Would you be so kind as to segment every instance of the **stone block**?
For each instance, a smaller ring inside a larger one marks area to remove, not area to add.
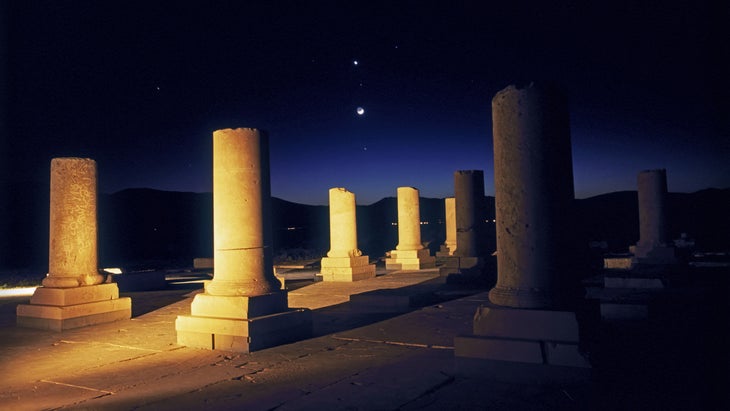
[[[664,284],[660,278],[634,277],[604,277],[604,287],[607,288],[652,289],[659,289],[664,288]]]
[[[117,284],[111,283],[102,284],[69,288],[60,288],[38,287],[34,293],[30,300],[30,304],[35,305],[60,306],[68,306],[100,301],[116,299],[119,297],[119,290]]]
[[[194,258],[193,261],[193,268],[199,270],[213,269],[214,267],[214,259],[212,258]]]
[[[418,250],[392,250],[390,258],[386,259],[386,270],[418,270],[430,268],[435,268],[436,258],[430,255],[428,249],[420,249]]]
[[[632,261],[632,257],[615,257],[611,258],[603,258],[604,265],[604,269],[606,269],[631,270],[633,262]]]
[[[126,297],[111,300],[99,301],[90,303],[67,306],[29,305],[18,305],[16,309],[17,319],[17,326],[24,327],[59,331],[131,318],[131,299]]]
[[[499,307],[488,307],[482,306],[477,309],[473,323],[473,331],[475,335],[491,337],[524,339],[559,342],[579,342],[579,329],[577,320],[574,312],[561,311],[505,308]]]
[[[306,309],[291,309],[283,312],[247,319],[232,319],[191,316],[178,316],[175,324],[178,344],[191,347],[240,352],[247,352],[292,342],[310,337],[312,324],[310,311]]]
[[[375,277],[375,264],[369,264],[369,260],[368,256],[359,256],[355,257],[334,257],[322,257],[320,274],[323,281],[334,281],[349,282],[362,280]]]
[[[369,264],[369,257],[365,255],[361,256],[345,257],[323,257],[320,262],[321,268],[329,268],[333,267],[335,268],[342,267],[352,267],[365,266]]]
[[[258,317],[274,313],[286,311],[288,308],[288,298],[286,292],[276,292],[257,296],[220,296],[204,293],[196,294],[191,305],[191,316],[197,316],[242,319]]]

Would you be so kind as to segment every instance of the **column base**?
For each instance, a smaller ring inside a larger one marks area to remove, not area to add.
[[[455,251],[455,247],[450,247],[445,245],[441,245],[439,251],[434,255],[438,258],[447,257],[453,256],[453,255]]]
[[[638,265],[668,265],[677,263],[675,252],[675,248],[662,245],[642,245],[639,244],[629,247],[629,251],[635,256],[632,259],[632,268]]]
[[[555,295],[554,291],[546,289],[528,288],[508,288],[497,285],[489,291],[489,298],[490,302],[496,305],[506,307],[526,309],[538,309],[548,307],[557,307],[561,301],[559,297]]]
[[[375,264],[369,264],[369,256],[358,256],[356,257],[324,257],[321,261],[321,268],[320,273],[322,277],[323,281],[332,281],[349,282],[363,280],[375,277]]]
[[[18,326],[23,327],[59,331],[131,318],[131,299],[127,297],[119,298],[119,291],[117,285],[113,283],[104,283],[95,285],[70,288],[53,288],[41,287],[37,288],[30,300],[30,304],[21,304],[16,307],[16,320]]]
[[[590,368],[590,365],[578,350],[579,338],[578,323],[574,312],[566,311],[531,310],[482,306],[477,309],[473,323],[473,334],[455,337],[455,356],[501,362],[566,367]]]
[[[252,318],[224,318],[193,316],[178,316],[175,325],[177,336],[177,343],[184,346],[214,350],[220,350],[246,353],[289,343],[311,337],[312,328],[311,311],[307,309],[290,309],[286,311]]]
[[[461,257],[453,255],[444,259],[444,264],[439,269],[440,276],[445,277],[452,275],[477,276],[481,274],[485,264],[484,258],[476,257]]]
[[[417,250],[391,250],[391,257],[385,260],[386,264],[386,270],[418,270],[436,267],[435,266],[436,257],[430,256],[429,250],[425,248]]]

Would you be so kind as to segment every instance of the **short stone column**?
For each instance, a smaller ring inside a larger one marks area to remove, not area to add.
[[[425,248],[421,242],[420,207],[419,190],[412,187],[398,187],[397,192],[398,222],[398,229],[399,241],[395,250],[390,251],[390,258],[386,259],[386,270],[417,270],[435,267],[435,257],[430,256],[429,250]]]
[[[569,120],[566,100],[557,90],[530,85],[524,88],[508,87],[496,94],[492,101],[498,278],[496,286],[488,293],[492,305],[478,308],[474,321],[474,335],[455,340],[456,356],[532,364],[538,367],[549,365],[584,367],[589,365],[578,351],[578,324],[574,312],[565,311],[572,276],[570,270],[570,217],[573,199],[573,180]]]
[[[676,263],[675,250],[670,241],[667,226],[667,213],[666,209],[667,185],[666,170],[662,169],[646,170],[639,173],[637,177],[640,238],[635,246],[630,247],[630,251],[634,254],[633,263],[648,264],[669,264]]]
[[[375,265],[369,263],[369,257],[362,254],[357,245],[357,231],[355,194],[343,188],[330,188],[329,193],[330,239],[330,249],[326,256],[321,261],[321,274],[324,281],[356,281],[375,277]]]
[[[178,344],[201,348],[248,352],[305,338],[311,334],[311,313],[305,309],[288,309],[287,291],[280,289],[280,284],[273,272],[271,242],[269,156],[268,136],[254,128],[216,130],[213,135],[213,168],[214,254],[215,265],[213,279],[205,283],[205,292],[196,295],[191,305],[191,316],[178,316],[176,323]]]
[[[96,161],[85,158],[54,158],[51,162],[50,192],[49,259],[49,271],[41,286],[37,288],[28,305],[18,305],[17,310],[17,325],[58,331],[100,323],[131,318],[131,298],[119,298],[118,284],[104,283],[105,277],[99,274],[97,258],[97,180]]]
[[[445,214],[446,236],[445,242],[440,246],[440,250],[436,253],[436,257],[447,257],[452,256],[457,247],[457,236],[455,210],[455,197],[449,197],[444,199],[445,205]]]

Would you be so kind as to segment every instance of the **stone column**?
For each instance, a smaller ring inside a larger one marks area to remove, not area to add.
[[[97,225],[96,164],[94,160],[85,158],[54,158],[51,162],[50,195],[49,258],[49,272],[41,284],[46,287],[64,288],[103,283],[104,278],[98,273],[97,254]]]
[[[397,192],[398,220],[398,228],[399,240],[396,250],[392,250],[390,258],[386,259],[386,269],[391,270],[417,270],[435,267],[435,258],[429,255],[429,250],[424,248],[421,242],[420,209],[419,193],[418,189],[411,187],[398,187]]]
[[[279,294],[280,284],[273,274],[270,211],[271,207],[268,140],[255,129],[227,129],[214,131],[213,152],[214,157],[213,182],[214,235],[214,279],[207,284],[206,292],[211,295],[260,295],[270,293]]]
[[[268,136],[258,130],[249,128],[215,130],[213,137],[214,275],[213,280],[206,282],[205,292],[196,295],[191,305],[191,316],[178,316],[176,327],[179,344],[203,348],[247,352],[304,338],[311,332],[311,313],[306,309],[288,309],[287,292],[282,290],[273,272],[271,242],[269,156]]]
[[[97,260],[97,182],[96,161],[86,158],[55,158],[51,160],[49,239],[49,272],[31,299],[31,304],[17,306],[18,325],[59,331],[98,323],[131,318],[131,299],[119,297],[117,284],[103,284],[105,277],[99,274]]]
[[[362,255],[361,251],[358,249],[357,240],[356,205],[355,194],[346,190],[345,188],[331,188],[329,192],[330,237],[330,249],[326,256],[331,257],[358,257]]]
[[[676,262],[674,250],[670,241],[667,226],[666,199],[667,195],[667,185],[666,170],[662,169],[646,170],[639,173],[637,178],[640,233],[640,238],[636,246],[631,247],[631,251],[634,255],[634,263],[667,264]]]
[[[440,250],[437,254],[437,257],[447,257],[452,255],[457,247],[457,242],[456,240],[457,236],[455,210],[455,197],[449,197],[445,199],[445,215],[446,235],[446,239],[443,245],[441,245]]]
[[[579,333],[575,313],[563,310],[571,276],[569,262],[570,254],[570,212],[573,199],[573,182],[569,119],[566,101],[562,94],[550,88],[542,88],[532,84],[523,88],[510,86],[496,94],[492,101],[498,278],[496,286],[488,293],[492,306],[480,307],[476,313],[473,326],[474,335],[455,339],[455,356],[532,364],[538,372],[546,372],[545,365],[587,367],[588,363],[578,351]]]
[[[490,291],[490,300],[497,305],[526,308],[553,308],[560,304],[562,280],[567,273],[567,244],[571,241],[569,216],[574,196],[569,120],[566,102],[559,92],[530,86],[522,89],[507,87],[493,98],[493,119],[498,278],[496,287]]]
[[[485,258],[487,253],[485,237],[485,226],[486,212],[484,198],[484,174],[482,170],[459,170],[454,173],[456,244],[456,248],[452,252],[452,256],[448,258],[440,269],[440,276],[448,276],[454,274],[461,274],[475,276],[481,276],[486,262]]]
[[[484,174],[482,170],[461,170],[454,173],[455,196],[457,249],[453,254],[460,257],[481,257],[485,255],[484,242],[485,209],[484,200]]]
[[[375,264],[369,264],[369,257],[363,255],[358,248],[357,241],[356,207],[355,194],[343,188],[330,188],[329,193],[330,235],[331,246],[326,258],[321,259],[321,274],[324,281],[355,281],[375,277]]]

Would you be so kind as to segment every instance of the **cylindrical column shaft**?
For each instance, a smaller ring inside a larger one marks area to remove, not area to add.
[[[274,275],[271,245],[270,206],[269,148],[267,136],[252,128],[216,130],[213,135],[213,180],[214,236],[214,278],[206,287],[206,292],[213,295],[259,295],[275,291],[280,288]]]
[[[50,191],[49,264],[49,271],[42,283],[44,287],[67,288],[83,285],[91,285],[103,282],[103,276],[99,275],[97,261],[97,174],[95,161],[87,158],[54,158],[51,162]]]
[[[445,199],[445,212],[446,234],[445,246],[453,253],[457,246],[456,214],[455,213],[455,197],[449,197]]]
[[[455,172],[454,177],[457,248],[454,255],[461,257],[480,257],[486,252],[483,246],[484,242],[483,231],[485,215],[484,198],[484,175],[482,170],[461,170]]]
[[[398,226],[399,242],[395,250],[419,250],[424,248],[421,242],[421,235],[419,201],[419,190],[412,187],[398,187],[397,192],[398,220]]]
[[[540,89],[532,84],[522,89],[510,86],[496,94],[492,101],[498,277],[496,286],[490,291],[489,298],[494,304],[524,308],[548,308],[558,306],[562,297],[561,273],[565,278],[567,265],[563,263],[569,249],[567,245],[571,238],[569,217],[573,196],[573,181],[569,121],[566,101],[560,93],[547,89]]]
[[[354,193],[348,191],[344,188],[330,188],[329,193],[330,233],[330,240],[331,244],[329,252],[327,254],[328,257],[354,257],[362,254],[357,245],[356,201]]]
[[[667,185],[666,172],[663,168],[656,170],[646,170],[639,173],[637,178],[639,215],[640,225],[640,239],[638,244],[641,246],[647,246],[666,245],[669,239],[668,232],[666,225],[666,205]]]

